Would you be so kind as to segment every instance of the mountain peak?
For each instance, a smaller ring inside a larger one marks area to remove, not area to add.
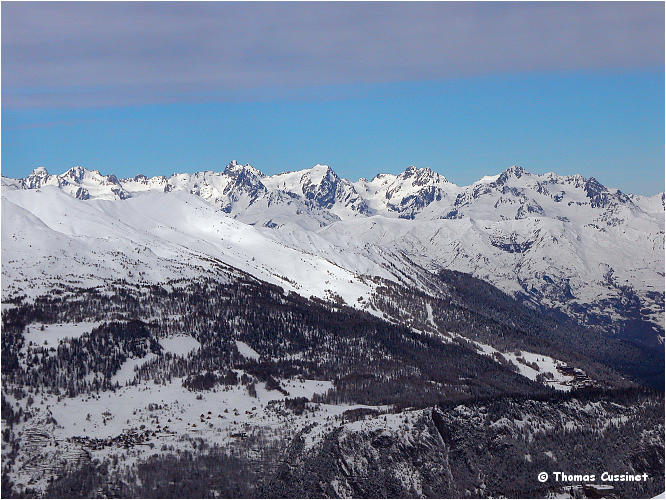
[[[528,172],[521,166],[515,164],[505,170],[505,173],[509,176],[513,176],[517,178],[519,178],[523,175],[528,174],[529,176],[529,172]]]
[[[256,168],[249,164],[242,165],[235,160],[233,160],[225,167],[224,173],[235,176],[241,173],[241,172],[245,172],[255,176],[261,178],[265,177],[265,174]]]
[[[42,166],[38,166],[33,170],[31,175],[33,175],[41,177],[48,176],[49,174],[46,168]]]
[[[389,214],[412,218],[422,213],[431,215],[444,210],[446,217],[451,211],[447,207],[455,205],[456,210],[480,196],[494,196],[497,191],[509,196],[529,197],[532,191],[552,196],[558,203],[562,198],[561,191],[572,189],[583,190],[593,208],[603,208],[631,202],[631,198],[619,191],[610,190],[591,177],[586,179],[580,175],[561,177],[554,173],[539,175],[528,172],[521,165],[512,165],[498,175],[485,176],[468,186],[457,186],[429,167],[418,167],[412,164],[399,174],[378,174],[370,181],[362,179],[354,183],[337,175],[329,165],[318,163],[309,168],[267,176],[251,165],[232,160],[222,170],[175,174],[168,179],[163,176],[150,178],[140,175],[127,179],[122,179],[77,165],[58,175],[49,174],[45,167],[39,166],[26,178],[16,180],[15,185],[22,189],[36,189],[46,185],[58,187],[81,199],[85,197],[111,199],[132,197],[135,192],[155,190],[166,192],[184,190],[194,194],[199,194],[207,200],[226,200],[230,203],[236,203],[247,194],[253,202],[264,194],[270,197],[269,203],[293,203],[299,197],[312,206],[330,210],[337,216],[355,215],[361,213]],[[425,208],[434,202],[442,202],[425,212]],[[77,194],[80,187],[83,194]]]
[[[309,169],[309,171],[316,175],[320,175],[325,176],[329,174],[330,173],[337,177],[337,175],[328,165],[324,164],[317,164],[315,165]]]
[[[399,178],[406,179],[414,176],[414,182],[419,185],[424,185],[432,182],[436,183],[441,182],[448,182],[448,180],[443,176],[434,171],[428,167],[419,168],[411,164],[404,172],[398,175]]]
[[[83,178],[87,169],[81,166],[76,166],[72,167],[64,173],[62,175],[78,182],[80,182]]]
[[[517,165],[512,165],[500,174],[496,181],[500,185],[506,183],[508,179],[512,178],[519,179],[525,175],[532,175],[521,166]]]
[[[325,180],[329,183],[335,183],[341,179],[336,174],[328,165],[322,164],[317,164],[310,168],[300,171],[303,184],[321,185]]]

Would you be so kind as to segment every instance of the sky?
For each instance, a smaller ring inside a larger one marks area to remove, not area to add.
[[[627,192],[653,194],[664,190],[664,4],[660,2],[528,3],[426,3],[414,2],[280,3],[2,2],[2,175],[21,178],[40,165],[57,174],[77,164],[121,177],[223,169],[230,160],[249,163],[269,174],[327,163],[340,175],[351,179],[404,170],[409,165],[432,168],[458,184],[467,184],[518,163],[531,172],[580,173]]]

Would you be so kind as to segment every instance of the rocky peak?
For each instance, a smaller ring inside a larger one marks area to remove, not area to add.
[[[310,169],[305,171],[301,177],[301,188],[303,193],[306,198],[315,202],[322,208],[330,208],[335,204],[337,191],[340,183],[340,178],[326,165],[317,164]]]
[[[340,179],[336,173],[327,165],[323,164],[317,164],[311,168],[304,171],[302,178],[307,179],[312,183],[322,184],[320,183],[325,181],[323,180],[334,181]]]
[[[522,167],[517,165],[513,165],[500,174],[495,183],[498,185],[502,185],[507,183],[511,179],[519,179],[526,175],[532,175]]]
[[[79,166],[74,166],[65,172],[65,173],[60,176],[72,182],[76,183],[80,183],[85,175],[86,171],[85,167]]]
[[[407,178],[412,176],[415,175],[418,170],[414,165],[410,165],[402,174],[404,178]]]
[[[47,183],[52,176],[48,172],[46,168],[40,166],[34,169],[30,175],[25,178],[21,180],[21,186],[25,189],[36,189],[41,187]]]
[[[600,195],[605,192],[607,192],[607,188],[597,181],[594,177],[590,177],[585,183],[584,187],[586,192],[587,197],[591,199]]]
[[[232,183],[225,189],[225,193],[233,191],[240,191],[248,193],[253,197],[257,197],[258,193],[266,191],[266,188],[260,179],[265,175],[257,169],[248,164],[241,165],[234,161],[228,164],[223,173],[231,179]]]
[[[525,174],[530,174],[521,166],[517,165],[513,165],[507,169],[506,170],[507,175],[517,177],[515,178],[520,178],[521,176]]]
[[[119,185],[120,183],[118,179],[114,174],[111,174],[106,176],[106,181],[112,184],[117,184]]]
[[[404,172],[398,175],[398,178],[405,179],[413,178],[415,185],[423,185],[429,182],[440,182],[442,181],[447,182],[446,178],[435,172],[428,167],[418,168],[411,164]]]
[[[412,165],[402,173],[398,175],[387,190],[385,195],[388,209],[398,213],[401,218],[414,218],[417,213],[434,201],[442,200],[443,194],[440,184],[449,182],[445,178],[429,168],[418,168]]]
[[[266,177],[264,173],[249,164],[242,165],[235,160],[233,160],[225,167],[224,174],[234,177],[236,177],[244,173],[249,176],[254,176],[258,178]]]

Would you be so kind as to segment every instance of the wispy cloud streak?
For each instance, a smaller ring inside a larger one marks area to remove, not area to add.
[[[121,105],[209,98],[232,98],[248,91],[257,93],[310,86],[423,80],[511,72],[595,69],[629,69],[664,65],[664,3],[605,2],[583,3],[241,3],[5,2],[2,6],[2,106],[14,108]]]

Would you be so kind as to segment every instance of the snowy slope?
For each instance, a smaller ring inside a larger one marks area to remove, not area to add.
[[[58,284],[81,282],[90,287],[102,280],[125,279],[129,281],[163,282],[167,279],[214,273],[223,274],[214,263],[225,264],[308,297],[312,295],[325,298],[333,291],[352,304],[361,296],[366,296],[373,290],[352,273],[321,258],[294,250],[266,237],[254,228],[232,219],[195,195],[184,193],[144,193],[123,201],[91,200],[84,201],[69,196],[57,189],[48,186],[39,190],[18,190],[2,192],[2,269],[4,298],[16,293],[36,294]]]
[[[331,247],[309,235],[296,239],[293,234],[283,236],[281,240],[309,251],[318,251],[344,266],[349,266],[349,255],[360,255],[367,260],[355,258],[353,262],[363,267],[355,269],[363,273],[370,271],[366,262],[401,264],[400,255],[407,255],[411,261],[433,271],[444,268],[470,273],[512,294],[523,294],[536,303],[568,309],[581,305],[592,305],[593,311],[613,315],[613,304],[606,304],[601,301],[624,300],[629,286],[653,316],[654,321],[663,323],[663,307],[650,296],[663,291],[663,232],[640,230],[641,224],[634,222],[618,227],[609,227],[602,231],[590,225],[579,226],[572,222],[542,217],[519,220],[490,221],[471,218],[409,221],[378,216],[361,220],[344,221],[328,226],[316,234]]]

